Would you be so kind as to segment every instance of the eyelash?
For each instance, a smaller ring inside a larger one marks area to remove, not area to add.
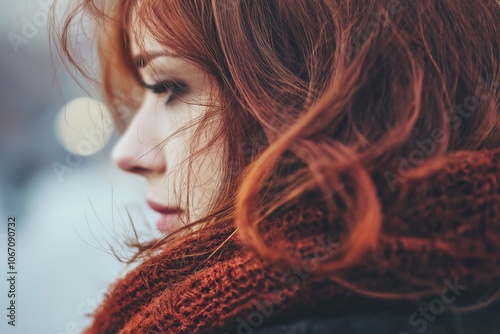
[[[160,95],[165,95],[171,92],[169,97],[165,104],[168,104],[175,99],[183,95],[186,91],[187,85],[182,82],[178,82],[167,80],[168,81],[159,82],[153,85],[149,85],[142,81],[142,86],[150,90],[155,94]]]

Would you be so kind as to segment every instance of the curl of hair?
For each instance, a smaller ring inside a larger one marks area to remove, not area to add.
[[[68,37],[70,24],[83,12],[95,20],[105,96],[112,108],[118,93],[130,91],[132,85],[137,84],[137,75],[130,52],[130,29],[133,12],[147,31],[159,42],[210,73],[219,91],[219,106],[212,111],[223,116],[217,137],[223,140],[225,156],[224,177],[208,216],[186,226],[202,225],[235,224],[242,239],[263,258],[288,265],[298,264],[300,260],[266,243],[258,231],[259,223],[281,208],[292,206],[312,193],[320,192],[331,211],[334,197],[345,205],[349,233],[339,254],[319,264],[318,273],[332,274],[357,262],[379,240],[383,217],[376,180],[387,171],[397,171],[398,157],[406,158],[418,148],[416,142],[430,138],[438,131],[442,140],[434,142],[434,148],[405,180],[426,177],[434,168],[454,158],[453,152],[497,147],[500,142],[500,4],[494,0],[471,1],[335,0],[141,0],[100,1],[83,0],[66,19],[60,45],[70,62],[76,64]],[[139,253],[144,254],[169,242],[174,245],[183,241],[179,233],[177,238],[169,237],[142,247]],[[406,181],[395,186],[403,199],[406,190]],[[116,121],[123,129],[127,123],[118,116]],[[133,109],[133,101],[125,101]]]

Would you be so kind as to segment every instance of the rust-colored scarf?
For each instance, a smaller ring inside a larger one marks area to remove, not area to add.
[[[391,206],[391,196],[382,197],[383,210],[391,209],[391,214],[385,217],[379,242],[375,250],[366,255],[359,264],[333,277],[316,275],[316,266],[321,259],[337,246],[336,239],[327,235],[336,235],[331,222],[326,221],[322,206],[312,202],[300,205],[269,224],[269,237],[281,236],[290,241],[304,257],[303,265],[288,269],[266,264],[243,244],[236,234],[216,255],[206,260],[207,256],[195,256],[216,249],[234,230],[234,226],[218,227],[217,233],[212,232],[205,238],[199,234],[194,235],[189,242],[156,255],[140,264],[112,286],[103,303],[95,312],[92,325],[86,330],[86,334],[123,333],[244,333],[261,326],[271,320],[324,310],[340,309],[347,306],[365,304],[381,300],[359,293],[363,291],[393,293],[408,293],[421,290],[423,285],[429,284],[457,290],[464,287],[478,291],[500,286],[500,148],[466,153],[460,161],[444,165],[424,179],[413,182],[407,201]],[[442,291],[435,290],[436,296]]]

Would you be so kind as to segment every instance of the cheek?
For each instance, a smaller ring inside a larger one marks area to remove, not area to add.
[[[215,197],[219,188],[222,177],[222,167],[223,159],[221,145],[212,145],[206,148],[206,142],[201,143],[196,147],[203,150],[203,153],[195,157],[192,164],[191,177],[192,201],[196,208],[199,208],[199,215],[205,214],[207,207]],[[213,136],[213,133],[206,133],[205,136]]]
[[[208,146],[206,145],[215,137],[217,124],[215,120],[209,122],[211,125],[198,130],[200,118],[207,112],[204,106],[189,104],[177,104],[172,106],[172,111],[169,115],[171,127],[169,131],[170,134],[182,128],[180,133],[169,141],[165,151],[167,163],[173,170],[172,178],[175,183],[174,188],[181,191],[182,202],[186,205],[189,200],[189,209],[192,214],[192,218],[200,217],[207,213],[207,207],[215,196],[221,178],[222,162],[222,145],[215,144]],[[187,197],[187,190],[189,186],[189,199]]]
[[[210,206],[216,197],[220,184],[220,166],[213,164],[209,164],[210,159],[205,159],[203,164],[199,166],[198,173],[195,178],[196,185],[192,188],[191,197],[191,211],[194,215],[194,217],[200,218],[203,216],[208,214]]]

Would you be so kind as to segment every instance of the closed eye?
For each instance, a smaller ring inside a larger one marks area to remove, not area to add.
[[[185,93],[187,89],[187,85],[183,82],[179,82],[167,80],[168,81],[159,82],[153,85],[149,85],[142,81],[142,86],[151,91],[155,94],[159,95],[163,95],[171,93],[166,103],[167,104],[171,102],[175,98],[179,97]]]

